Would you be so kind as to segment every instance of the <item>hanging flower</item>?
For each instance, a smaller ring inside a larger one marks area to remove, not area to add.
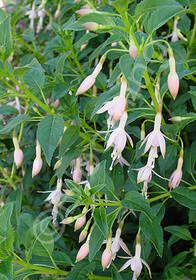
[[[182,173],[183,157],[183,150],[181,150],[180,156],[178,160],[178,163],[177,168],[172,174],[169,181],[169,187],[170,189],[178,187],[181,181],[182,177]]]
[[[118,121],[119,121],[125,111],[127,102],[125,97],[127,88],[127,83],[125,77],[123,76],[121,80],[121,84],[120,95],[116,97],[114,97],[112,101],[109,101],[104,104],[102,108],[100,108],[97,112],[97,114],[100,114],[106,111],[108,111],[109,117],[107,121],[108,127],[108,129],[112,126]]]
[[[119,156],[120,158],[121,154],[125,147],[127,139],[127,137],[129,141],[131,146],[133,147],[133,142],[131,138],[128,134],[124,129],[127,119],[127,112],[125,111],[122,116],[120,120],[120,122],[118,128],[114,129],[114,130],[110,136],[107,143],[106,147],[105,151],[106,150],[111,146],[114,144],[114,148],[112,154],[111,153],[112,160],[112,164],[110,168],[111,171],[113,163]]]
[[[149,272],[150,278],[151,276],[151,271],[149,265],[140,257],[141,255],[141,247],[139,239],[138,241],[136,237],[136,243],[135,256],[133,257],[122,257],[128,259],[129,259],[121,268],[119,271],[120,272],[127,268],[129,266],[131,266],[132,271],[134,272],[133,275],[133,280],[137,280],[137,279],[141,273],[142,268],[142,264],[144,264],[147,268]]]

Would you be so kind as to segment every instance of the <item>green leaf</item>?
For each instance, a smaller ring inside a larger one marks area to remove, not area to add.
[[[26,71],[24,75],[24,79],[25,83],[26,84],[31,87],[38,90],[42,89],[44,85],[45,79],[45,73],[44,75],[43,71],[32,69],[30,69]]]
[[[59,142],[61,135],[62,137],[64,127],[64,123],[63,118],[59,115],[48,115],[39,123],[38,128],[38,140],[45,154],[47,163],[50,165],[51,160],[54,152]]]
[[[18,228],[19,238],[21,242],[22,242],[24,246],[25,245],[26,235],[26,234],[30,228],[31,228],[34,223],[34,219],[32,215],[28,213],[25,213],[21,215],[18,220],[18,225],[19,223]]]
[[[81,185],[76,183],[71,180],[67,179],[65,179],[65,182],[69,189],[78,194],[79,195],[84,195],[85,193]]]
[[[17,189],[19,190],[12,191],[10,195],[8,197],[6,202],[8,203],[9,202],[14,202],[13,215],[12,213],[13,218],[13,220],[12,218],[13,223],[17,225],[18,223],[18,218],[20,214],[22,201],[22,189]]]
[[[13,278],[13,270],[12,261],[12,257],[8,257],[8,258],[0,263],[0,276],[1,280],[12,280]]]
[[[51,217],[47,217],[41,221],[35,222],[33,224],[26,234],[25,243],[26,254],[27,260],[30,260],[32,256],[32,253],[39,256],[51,256],[54,248],[54,239],[53,232],[49,229],[48,225],[51,219]]]
[[[100,185],[105,184],[105,180],[106,174],[105,170],[106,166],[106,161],[103,161],[99,163],[95,168],[93,172],[90,177],[90,186],[93,187],[97,187],[95,186]]]
[[[176,236],[181,239],[186,240],[192,240],[192,238],[191,234],[188,229],[185,228],[181,226],[167,226],[169,227],[165,227],[164,230],[167,230],[165,231],[169,232],[175,236]]]
[[[98,226],[95,223],[95,227],[94,225],[90,238],[89,245],[89,261],[91,262],[95,256],[96,254],[100,249],[105,238],[103,234],[100,230]]]
[[[124,208],[128,208],[131,210],[140,211],[144,213],[147,217],[151,219],[152,217],[152,215],[150,207],[147,201],[143,196],[142,194],[136,191],[131,191],[126,194],[124,199],[121,203]]]
[[[57,169],[56,173],[59,179],[60,178],[61,178],[66,170],[70,164],[70,162],[74,159],[78,158],[81,154],[82,150],[82,148],[77,148],[77,150],[75,147],[71,148],[63,155],[62,160],[61,166]]]
[[[14,232],[10,222],[13,209],[13,203],[9,202],[11,203],[7,203],[4,207],[0,209],[0,236],[6,239],[5,240],[5,241],[0,240],[2,241],[0,245],[0,248],[4,250],[9,250],[13,247],[14,237]]]
[[[178,187],[171,191],[171,195],[173,199],[174,199],[179,203],[186,207],[187,207],[191,209],[196,209],[196,192],[185,187]]]
[[[57,63],[56,68],[56,73],[54,73],[58,76],[63,73],[64,69],[64,65],[65,61],[71,52],[72,51],[69,51],[65,53],[60,56]]]
[[[140,217],[140,224],[139,222],[142,231],[147,238],[152,242],[160,257],[162,257],[163,247],[163,231],[161,225],[160,227],[160,222],[158,218],[155,215],[152,220],[150,220],[142,213]]]
[[[170,19],[174,17],[177,14],[183,11],[184,9],[177,1],[171,0],[164,0],[160,2],[159,0],[152,0],[154,1],[148,0],[143,0],[137,7],[134,13],[138,15],[144,13],[144,25],[145,29],[149,34],[157,29],[163,25]]]
[[[4,61],[10,56],[12,49],[12,38],[10,26],[10,17],[6,17],[0,24],[0,59]]]
[[[104,235],[107,240],[108,236],[108,229],[106,213],[105,208],[103,206],[99,206],[101,207],[95,209],[93,214],[95,222],[101,231]]]
[[[8,133],[14,128],[18,125],[25,121],[27,121],[30,117],[27,115],[20,115],[18,116],[13,119],[4,127],[0,130],[0,134],[6,134]]]
[[[86,263],[86,261],[82,261],[78,263],[72,268],[72,269],[70,273],[66,276],[66,280],[87,280],[89,279],[88,275],[95,270],[95,263]]]
[[[70,126],[70,127],[66,129],[62,137],[62,138],[59,149],[59,158],[60,158],[64,155],[68,148],[69,148],[78,140],[79,136],[80,129],[79,126]]]
[[[38,72],[39,73],[40,73],[39,71],[43,72],[44,70],[41,66],[37,59],[34,57],[29,57],[29,61],[31,58],[31,60],[28,64],[22,65],[24,64],[22,61],[21,66],[17,67],[15,67],[14,71],[14,75],[18,76],[19,77],[23,78],[27,70],[34,70]]]
[[[128,7],[129,0],[116,0],[112,3],[112,7],[113,5],[117,10],[120,14],[121,13],[127,11]]]
[[[14,114],[18,114],[18,110],[14,107],[9,105],[1,105],[0,110],[0,114],[5,115]]]

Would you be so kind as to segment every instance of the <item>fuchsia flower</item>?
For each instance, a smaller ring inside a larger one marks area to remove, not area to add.
[[[127,87],[127,83],[125,78],[123,75],[121,82],[120,96],[114,97],[112,101],[109,101],[105,103],[105,105],[97,111],[97,114],[100,114],[106,111],[108,111],[109,117],[107,121],[108,125],[108,129],[112,126],[118,121],[119,121],[126,109],[126,104],[127,104],[125,96],[126,94]]]
[[[80,157],[76,159],[76,163],[74,167],[73,176],[73,180],[75,183],[79,183],[81,182],[82,174],[81,167],[80,169],[81,163],[81,157]]]
[[[60,198],[62,197],[63,193],[61,192],[62,182],[62,178],[57,180],[57,185],[55,190],[54,191],[50,191],[49,190],[50,194],[45,200],[46,201],[51,201],[52,204],[58,206],[60,205]]]
[[[141,255],[141,247],[140,243],[136,243],[135,256],[133,257],[121,257],[124,258],[129,259],[121,268],[119,271],[120,272],[127,268],[129,266],[131,266],[132,271],[134,272],[133,275],[133,280],[137,280],[141,272],[142,268],[142,264],[144,264],[147,268],[149,272],[150,278],[151,276],[151,271],[149,265],[140,257]]]
[[[103,253],[102,256],[101,263],[102,261],[103,272],[105,269],[105,268],[109,266],[111,262],[112,258],[112,253],[111,249],[112,239],[113,238],[109,237],[106,244],[106,248]]]
[[[130,45],[129,49],[129,53],[131,57],[135,59],[138,55],[138,49],[136,45],[135,44],[131,44],[133,45]]]
[[[157,152],[157,148],[155,148],[152,146],[150,151],[149,154],[147,163],[144,167],[140,168],[137,177],[137,183],[144,182],[150,183],[152,176],[152,170],[154,167],[155,162],[155,158],[157,158],[158,157]]]
[[[129,141],[131,146],[133,147],[133,142],[131,138],[128,134],[124,129],[127,119],[127,112],[125,111],[122,116],[120,120],[120,122],[118,128],[114,129],[114,130],[110,136],[107,143],[105,151],[106,150],[113,144],[114,144],[114,149],[111,155],[112,159],[113,159],[112,164],[110,168],[111,171],[113,163],[119,156],[120,158],[121,154],[125,147],[127,139],[127,137]]]
[[[86,214],[88,210],[88,208],[86,205],[83,209],[82,214],[85,214],[83,215],[76,220],[75,225],[74,231],[77,231],[78,230],[85,224],[86,220]]]
[[[183,160],[183,156],[180,156],[178,160],[178,163],[177,168],[172,174],[169,181],[169,187],[170,189],[178,187],[182,178],[182,170]]]
[[[160,112],[159,111],[156,115],[154,125],[154,130],[146,136],[146,137],[143,141],[141,145],[142,147],[146,142],[146,146],[144,152],[145,153],[149,150],[151,146],[156,147],[160,147],[161,152],[163,157],[165,156],[166,149],[166,145],[164,137],[167,138],[160,130],[161,124],[161,120],[162,116]]]

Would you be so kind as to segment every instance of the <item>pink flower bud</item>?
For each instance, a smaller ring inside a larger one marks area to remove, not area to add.
[[[17,149],[15,149],[14,154],[14,161],[18,169],[21,165],[23,160],[23,153],[21,149],[19,148]]]
[[[173,173],[170,178],[169,183],[169,187],[170,189],[178,187],[182,178],[182,169],[183,161],[183,157],[180,156],[178,160],[178,163],[177,168]],[[183,151],[182,152],[183,154]]]
[[[58,107],[59,103],[59,99],[57,99],[52,105],[54,109]]]
[[[136,45],[130,45],[129,49],[129,53],[131,57],[135,59],[138,55],[138,49]]]
[[[76,93],[76,95],[79,95],[85,92],[93,86],[95,82],[95,78],[92,74],[88,76],[83,80],[83,81],[79,87]]]
[[[32,174],[32,178],[37,175],[40,171],[42,167],[42,159],[38,157],[36,157],[33,163]]]
[[[57,9],[55,13],[55,19],[58,19],[60,15],[60,11]]]
[[[93,10],[89,8],[83,8],[81,9],[76,11],[76,13],[80,15],[80,16],[84,16],[85,15],[93,12]]]
[[[101,259],[103,270],[104,271],[105,269],[110,263],[112,259],[112,251],[107,249],[108,248],[106,248],[103,253],[102,256],[102,261]]]
[[[74,230],[75,231],[79,230],[85,223],[86,221],[86,216],[85,215],[81,217],[76,220]]]
[[[69,224],[75,221],[75,217],[68,217],[66,218],[62,221],[60,222],[63,224]]]
[[[85,230],[82,230],[79,236],[79,243],[80,243],[86,238],[88,231],[84,229]]]
[[[82,260],[87,256],[89,252],[89,248],[88,241],[85,241],[87,242],[83,244],[80,248],[76,257],[76,263]]]
[[[76,183],[80,183],[81,181],[82,176],[82,172],[80,168],[76,168],[75,170],[74,168],[73,175],[73,181]]]
[[[171,71],[168,76],[168,77],[167,81],[169,90],[174,100],[175,100],[176,97],[178,93],[179,87],[179,78],[176,72],[175,73],[171,73]]]
[[[94,31],[98,30],[99,26],[99,24],[95,22],[87,22],[82,25],[86,28],[84,29],[86,29],[90,31]]]
[[[142,181],[146,182],[150,182],[152,177],[152,168],[149,166],[147,165],[139,169],[138,175],[137,178],[137,183],[144,182]]]

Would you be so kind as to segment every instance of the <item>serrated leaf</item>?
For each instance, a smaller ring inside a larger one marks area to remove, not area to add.
[[[176,236],[181,239],[186,240],[192,240],[192,238],[191,234],[188,229],[185,228],[181,226],[167,226],[169,227],[165,227],[164,230],[167,230],[165,231],[169,232],[175,236]]]
[[[0,59],[4,61],[10,56],[12,49],[12,38],[10,26],[10,17],[6,17],[0,24]]]
[[[28,115],[20,115],[18,116],[13,119],[4,127],[0,130],[0,134],[6,134],[8,133],[14,128],[18,125],[25,121],[26,121],[30,118],[29,117]]]
[[[1,105],[0,110],[0,114],[5,115],[14,114],[18,114],[18,110],[14,107],[9,105]]]
[[[196,209],[196,192],[187,188],[183,187],[178,187],[171,191],[171,195],[173,199],[174,199],[179,203],[186,207],[187,207],[191,209]]]
[[[61,135],[62,137],[64,127],[64,123],[63,118],[59,115],[48,115],[39,123],[38,128],[38,140],[45,154],[47,163],[50,165],[51,160],[54,152],[59,142]]]
[[[96,254],[100,249],[105,238],[103,234],[100,230],[98,226],[95,223],[95,227],[94,225],[90,238],[89,243],[89,261],[91,262],[95,256]]]
[[[68,148],[69,148],[76,142],[79,137],[79,134],[80,130],[79,126],[70,126],[70,127],[66,129],[62,137],[62,138],[59,149],[59,158],[60,158],[64,155]]]
[[[106,212],[104,207],[100,206],[100,207],[95,209],[93,214],[95,222],[107,240],[108,236],[108,228],[107,221]]]
[[[8,258],[0,263],[0,276],[1,280],[12,280],[13,278],[13,272],[12,261],[12,257],[8,257]]]
[[[143,213],[142,213],[140,217],[140,224],[139,222],[142,231],[146,236],[153,244],[159,255],[162,256],[163,248],[163,231],[158,218],[154,216],[150,221]]]
[[[150,207],[147,201],[143,196],[142,194],[136,191],[131,191],[126,194],[124,199],[121,202],[121,203],[124,208],[128,208],[131,210],[139,211],[144,213],[147,217],[151,219],[152,217],[152,215]]]
[[[52,232],[49,228],[48,225],[51,219],[49,216],[41,221],[36,222],[36,220],[30,229],[28,231],[26,235],[25,241],[25,245],[27,260],[30,260],[33,254],[40,256],[49,256],[51,255],[54,248],[54,237]]]
[[[72,268],[72,269],[70,273],[66,276],[66,280],[89,280],[88,275],[95,270],[95,263],[86,263],[86,261],[82,261],[78,263]]]

